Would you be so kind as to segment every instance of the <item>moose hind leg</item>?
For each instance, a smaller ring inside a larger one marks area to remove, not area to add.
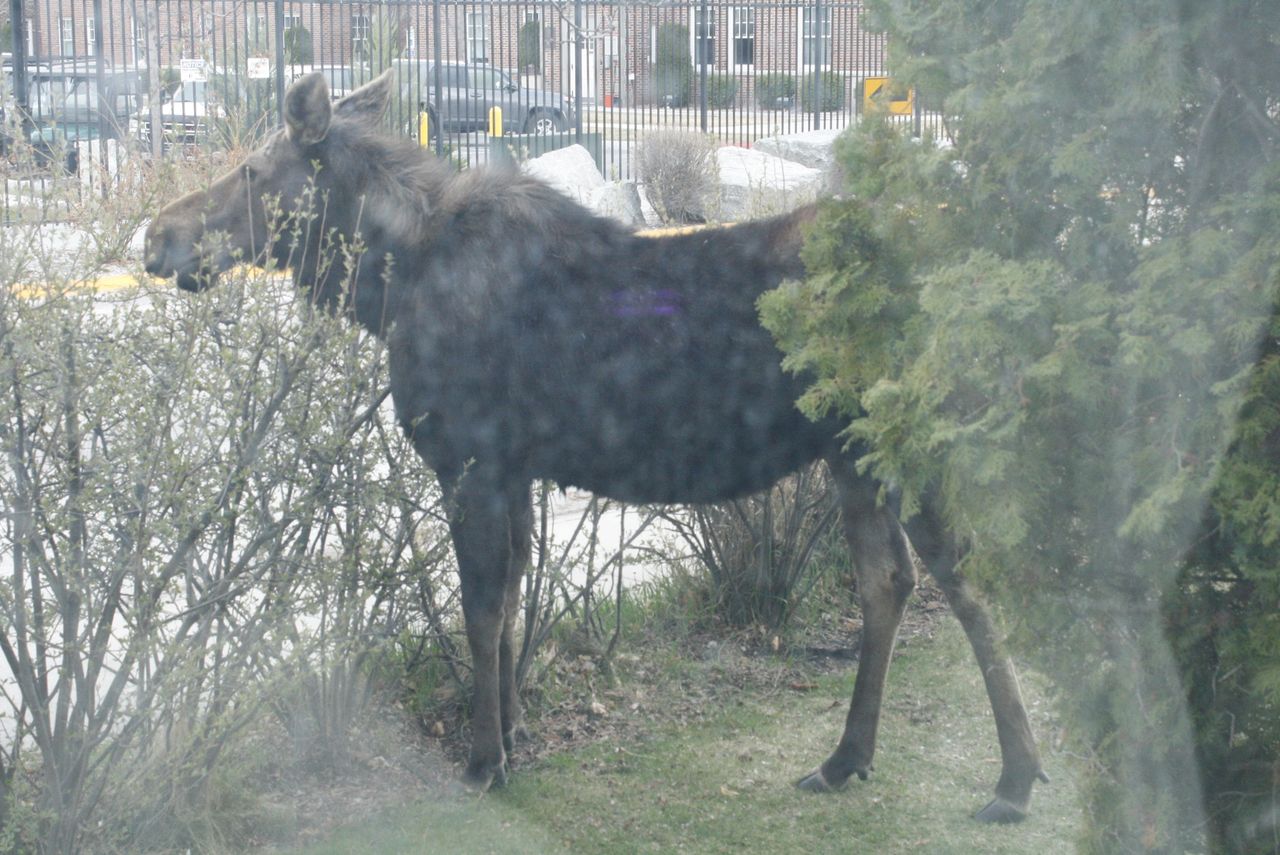
[[[531,496],[528,488],[524,487],[511,496],[509,516],[510,556],[505,584],[505,610],[499,652],[500,695],[502,736],[504,748],[508,755],[513,749],[517,738],[524,735],[523,712],[519,697],[516,672],[519,649],[515,642],[515,620],[520,611],[523,580],[532,555],[532,538],[533,516]]]
[[[916,572],[904,534],[894,515],[877,504],[878,483],[858,475],[849,459],[841,457],[828,461],[839,493],[844,530],[855,569],[863,617],[861,650],[852,698],[843,734],[834,752],[820,767],[796,783],[800,788],[817,793],[840,789],[854,773],[864,781],[871,770],[885,681],[905,605],[916,583]]]
[[[990,612],[958,570],[959,549],[930,507],[926,506],[908,526],[912,542],[932,576],[937,580],[967,636],[979,665],[993,712],[1002,759],[1002,770],[992,801],[974,815],[982,822],[1007,823],[1022,821],[1028,813],[1033,785],[1036,779],[1047,783],[1049,779],[1043,770],[1012,660],[1004,650]]]

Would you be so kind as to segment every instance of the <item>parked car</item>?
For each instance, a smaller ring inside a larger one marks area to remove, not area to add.
[[[72,174],[78,170],[79,143],[100,139],[116,139],[125,136],[130,116],[142,101],[141,82],[136,72],[105,69],[100,82],[96,61],[70,61],[54,63],[31,63],[26,70],[27,86],[26,101],[31,124],[28,138],[36,167],[60,168]],[[8,81],[12,82],[12,69],[6,69]]]
[[[504,133],[546,134],[567,131],[573,120],[572,102],[566,96],[554,91],[528,88],[517,85],[505,71],[484,64],[440,63],[438,68],[440,91],[439,103],[436,97],[437,63],[425,60],[396,59],[394,63],[401,102],[428,113],[430,127],[450,131],[468,131],[488,128],[490,108],[497,106],[502,109]]]
[[[163,147],[198,145],[208,140],[211,120],[221,115],[221,107],[211,103],[211,87],[207,81],[188,81],[164,92],[159,109],[159,124]],[[143,106],[135,113],[131,122],[131,136],[142,146],[147,149],[151,147],[153,132],[153,118],[150,104]]]
[[[287,65],[286,70],[286,85],[307,74],[314,72],[320,72],[325,76],[332,100],[340,99],[370,78],[369,71],[365,68],[340,65]]]

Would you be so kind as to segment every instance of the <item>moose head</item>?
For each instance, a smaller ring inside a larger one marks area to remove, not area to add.
[[[146,231],[145,270],[159,277],[175,276],[179,288],[197,292],[215,283],[218,274],[241,262],[292,268],[299,283],[324,289],[322,248],[336,239],[355,240],[360,232],[360,207],[358,200],[370,178],[370,139],[381,138],[377,144],[388,145],[389,136],[375,133],[388,104],[392,86],[390,70],[333,105],[324,76],[318,72],[301,78],[289,88],[284,101],[285,123],[236,166],[205,189],[191,192],[163,208]]]

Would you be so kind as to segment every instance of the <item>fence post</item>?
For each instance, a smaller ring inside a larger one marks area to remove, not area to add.
[[[707,132],[708,124],[707,77],[708,79],[707,64],[701,54],[707,47],[707,40],[711,32],[709,21],[707,0],[701,0],[700,7],[701,22],[695,21],[694,42],[695,61],[699,69],[699,82],[700,94],[699,99],[700,121],[700,128],[703,133]]]
[[[814,64],[813,129],[821,128],[822,92],[822,70],[825,57],[825,45],[822,16],[822,0],[814,0],[814,13],[813,30],[815,47],[814,52]]]
[[[284,42],[285,13],[284,6],[284,0],[275,0],[274,6],[275,16],[275,66],[276,70],[275,79],[276,97],[277,127],[283,126],[284,122],[285,61]]]
[[[14,101],[17,112],[22,136],[24,141],[28,140],[32,125],[29,108],[27,77],[26,26],[23,0],[10,0],[10,16],[12,28],[12,42]]]
[[[584,39],[583,35],[582,0],[574,0],[574,39],[573,43],[574,61],[574,135],[575,143],[581,143],[582,125],[582,49]]]
[[[113,80],[113,91],[108,93],[105,83],[105,64],[103,38],[103,28],[100,24],[95,27],[94,40],[95,70],[97,94],[98,136],[99,160],[106,178],[102,183],[101,192],[106,195],[110,181],[107,141],[109,130],[114,136],[124,129],[117,127],[109,129],[109,122],[116,125],[114,100],[117,95],[115,87],[120,85],[119,79]],[[93,0],[93,11],[94,19],[99,22],[104,21],[102,0]]]
[[[440,14],[440,0],[433,0],[432,8],[433,52],[432,63],[433,73],[431,82],[434,100],[437,105],[443,105],[442,83],[440,66],[443,61],[443,53]],[[436,149],[437,156],[444,156],[444,127],[441,113],[438,108],[435,119]],[[420,75],[415,75],[418,79],[418,95],[422,99]]]
[[[163,155],[163,143],[164,131],[162,121],[161,105],[162,97],[161,90],[159,41],[157,29],[157,15],[152,13],[150,4],[142,4],[145,33],[145,51],[147,66],[149,102],[148,115],[152,156],[154,160],[159,160]]]

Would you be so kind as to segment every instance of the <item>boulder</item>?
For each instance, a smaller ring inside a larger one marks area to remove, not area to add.
[[[606,183],[599,187],[591,194],[587,206],[596,213],[613,218],[629,227],[644,226],[645,218],[642,212],[640,195],[635,182],[625,181]]]
[[[788,211],[816,199],[824,183],[822,170],[759,151],[725,145],[716,151],[720,183],[719,197],[715,202],[715,219],[726,222],[760,218]]]
[[[581,204],[589,205],[591,199],[605,183],[603,178],[589,151],[581,145],[573,145],[549,152],[524,163],[523,168],[526,173],[543,181]]]
[[[581,145],[572,145],[529,160],[522,166],[526,173],[543,181],[555,189],[597,213],[614,218],[628,226],[642,225],[644,221],[638,190],[634,182],[605,182],[589,151]]]
[[[798,133],[761,138],[752,145],[754,150],[796,162],[815,169],[826,171],[834,165],[834,142],[846,129],[821,129]]]

